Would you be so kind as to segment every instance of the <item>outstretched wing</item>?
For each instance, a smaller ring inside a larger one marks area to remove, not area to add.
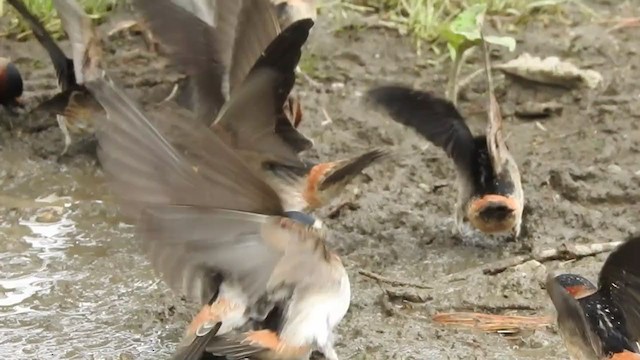
[[[181,0],[180,5],[171,0],[135,0],[134,5],[143,15],[148,22],[152,31],[157,38],[168,50],[170,56],[189,76],[188,84],[191,88],[193,99],[194,110],[198,118],[205,124],[211,123],[226,100],[222,86],[225,74],[231,61],[238,11],[239,13],[243,1],[218,1],[212,2],[215,6],[207,7],[209,12],[216,20],[205,21],[200,17],[188,10],[188,4],[184,4],[185,0]],[[203,7],[195,4],[196,9]],[[210,25],[215,22],[215,26]]]
[[[635,342],[640,341],[640,266],[637,261],[640,257],[640,234],[636,234],[629,238],[621,245],[611,253],[605,262],[599,276],[599,292],[604,296],[612,300],[623,312],[629,339]]]
[[[546,290],[556,309],[558,316],[558,324],[566,332],[562,335],[570,339],[565,338],[565,342],[579,341],[585,347],[590,347],[595,355],[595,349],[601,349],[601,342],[591,330],[585,314],[577,300],[573,298],[555,278],[550,272],[546,281]]]
[[[168,117],[157,117],[155,127],[135,103],[127,97],[124,91],[111,82],[103,79],[99,79],[86,85],[105,109],[110,120],[98,132],[100,160],[116,194],[120,198],[125,214],[135,217],[141,209],[153,205],[173,204],[212,207],[277,215],[282,214],[282,208],[277,194],[239,159],[237,155],[204,125],[189,119],[172,119]],[[183,151],[176,150],[159,130],[164,128],[173,130],[183,141]]]

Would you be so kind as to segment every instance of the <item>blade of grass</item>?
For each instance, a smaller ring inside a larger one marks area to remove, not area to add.
[[[47,30],[51,33],[54,38],[60,38],[63,34],[62,27],[53,7],[51,0],[24,0],[26,6],[35,16],[39,18]],[[79,0],[79,1],[91,18],[100,22],[110,10],[120,3],[124,3],[124,0]],[[28,24],[9,6],[3,9],[4,1],[0,1],[0,14],[11,15],[12,17],[10,28],[6,35],[11,36],[16,36],[21,39],[31,36],[31,31]]]

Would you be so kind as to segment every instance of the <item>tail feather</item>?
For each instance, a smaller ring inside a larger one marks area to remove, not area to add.
[[[381,149],[375,149],[353,158],[341,161],[326,174],[318,184],[318,190],[324,190],[339,183],[347,182],[351,180],[369,166],[381,160],[386,158],[390,155],[389,151]]]
[[[36,112],[42,111],[59,115],[63,115],[68,104],[73,90],[66,90],[68,91],[63,91],[44,101],[32,110]]]

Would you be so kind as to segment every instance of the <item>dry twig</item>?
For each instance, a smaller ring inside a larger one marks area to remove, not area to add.
[[[481,273],[487,275],[495,275],[505,271],[505,270],[525,263],[531,260],[535,260],[541,263],[554,260],[574,260],[611,251],[623,242],[618,241],[616,242],[585,244],[561,244],[558,248],[540,250],[529,255],[520,255],[500,260],[454,273],[441,277],[432,283],[427,284],[389,278],[379,274],[365,270],[359,270],[360,274],[383,283],[401,287],[411,287],[421,289],[433,289],[454,282],[463,280],[474,274]]]
[[[379,274],[374,273],[366,270],[359,270],[359,274],[381,282],[389,284],[393,286],[400,286],[413,287],[423,289],[432,289],[432,287],[423,284],[412,282],[400,280],[392,279]]]

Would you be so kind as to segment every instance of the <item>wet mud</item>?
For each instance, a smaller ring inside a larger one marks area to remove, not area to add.
[[[452,212],[455,195],[453,165],[440,150],[363,102],[362,94],[373,84],[404,83],[443,95],[448,61],[428,51],[417,57],[409,40],[383,27],[344,26],[351,23],[371,25],[376,19],[324,11],[306,47],[302,67],[313,81],[299,77],[297,87],[304,109],[303,132],[315,140],[315,148],[305,155],[312,159],[334,159],[379,146],[394,147],[397,156],[366,171],[340,200],[317,214],[332,231],[331,244],[342,256],[351,278],[353,298],[350,310],[338,331],[337,350],[342,359],[568,359],[554,325],[509,336],[439,325],[431,319],[438,312],[471,311],[499,314],[554,315],[543,285],[546,268],[580,272],[594,280],[606,253],[573,261],[530,261],[486,274],[468,269],[570,243],[618,242],[639,229],[640,197],[640,88],[637,84],[640,46],[640,27],[608,32],[610,24],[587,20],[568,11],[568,23],[532,21],[517,33],[518,47],[515,53],[495,51],[494,63],[506,61],[525,51],[537,56],[561,56],[580,66],[602,72],[605,85],[595,90],[567,90],[523,82],[496,75],[497,95],[504,113],[508,144],[520,166],[526,200],[524,232],[517,242],[471,234],[454,234]],[[151,359],[169,356],[195,308],[170,292],[153,272],[139,248],[131,226],[123,224],[105,186],[91,136],[85,136],[63,157],[58,157],[64,143],[54,117],[32,114],[11,117],[0,111],[0,354],[1,358],[99,359]],[[139,37],[117,39],[109,44],[109,68],[131,93],[149,106],[165,97],[180,74],[167,63],[147,51]],[[0,53],[9,55],[19,66],[26,81],[24,98],[30,108],[56,91],[54,73],[45,52],[36,43],[1,40]],[[484,131],[486,116],[485,82],[479,77],[462,90],[460,107],[474,132]],[[515,116],[523,103],[556,101],[557,105],[549,117],[531,120]],[[612,2],[587,2],[606,19],[639,10]],[[372,272],[388,278],[426,285],[427,289],[378,282],[361,272]],[[462,71],[467,75],[481,66],[478,54],[472,55]]]

